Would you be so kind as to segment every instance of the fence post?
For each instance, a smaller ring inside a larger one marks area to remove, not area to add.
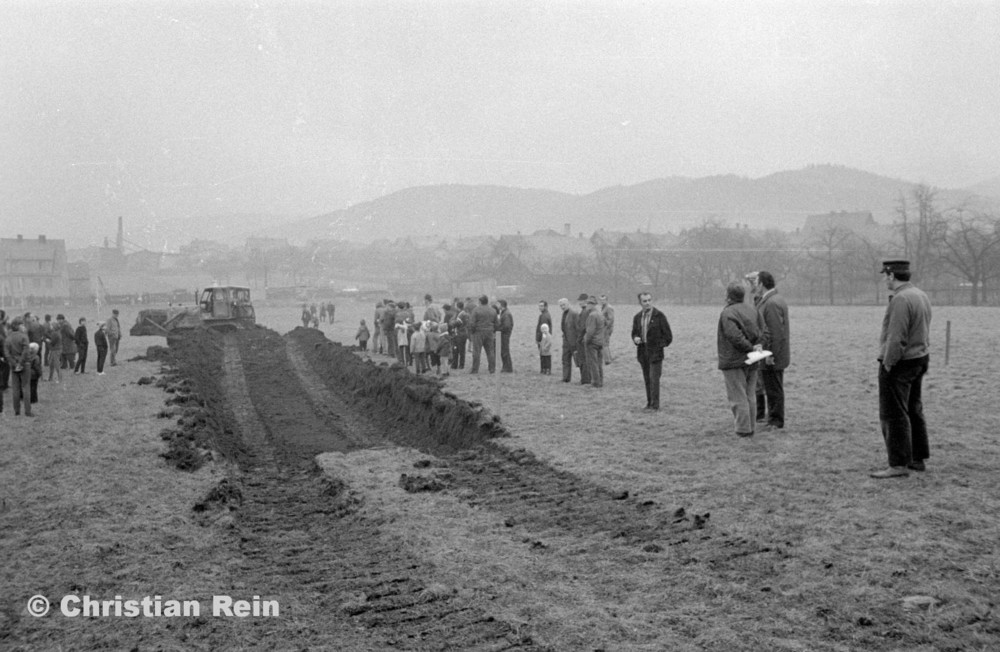
[[[951,321],[949,319],[946,323],[946,330],[945,353],[945,361],[944,363],[946,367],[949,361],[950,353],[951,326]]]

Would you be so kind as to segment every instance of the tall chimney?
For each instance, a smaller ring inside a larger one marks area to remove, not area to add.
[[[123,252],[123,219],[120,215],[118,218],[118,225],[116,245],[119,252]]]
[[[564,223],[564,235],[568,237],[571,236],[571,224],[569,223]]]

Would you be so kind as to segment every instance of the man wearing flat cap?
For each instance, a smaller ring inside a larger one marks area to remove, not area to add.
[[[588,304],[589,294],[585,293],[581,293],[578,297],[577,301],[580,309],[576,316],[577,324],[577,340],[575,353],[577,366],[580,368],[581,384],[588,385],[591,383],[590,372],[590,367],[587,361],[587,355],[585,338],[587,318],[594,306]]]
[[[891,297],[883,320],[880,338],[879,371],[879,413],[882,432],[888,455],[888,468],[870,474],[873,478],[882,479],[908,476],[910,471],[924,471],[929,452],[927,430],[922,408],[921,385],[929,364],[929,332],[931,320],[931,306],[926,294],[912,284],[909,261],[903,260],[884,261],[882,269]]]
[[[602,313],[598,306],[598,299],[594,296],[589,296],[587,302],[588,309],[583,336],[586,353],[586,361],[591,388],[599,388],[603,386],[603,360],[602,351],[605,339],[605,321]]]

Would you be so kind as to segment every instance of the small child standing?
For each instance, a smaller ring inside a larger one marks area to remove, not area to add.
[[[445,376],[449,376],[449,371],[452,352],[452,342],[448,324],[443,323],[438,326],[439,333],[437,349],[437,374]],[[441,368],[442,360],[444,364],[444,371],[442,375]]]
[[[425,322],[428,328],[426,336],[427,368],[428,372],[432,368],[439,368],[440,362],[437,352],[440,338],[438,324],[433,321]]]
[[[421,322],[419,327],[413,334],[410,342],[411,354],[414,360],[414,370],[416,374],[423,374],[427,369],[427,337],[428,327],[427,322]]]
[[[552,338],[547,324],[541,324],[541,339],[538,344],[540,356],[540,362],[541,368],[540,373],[543,375],[551,375],[551,364]]]
[[[361,319],[359,328],[356,334],[355,338],[359,343],[361,351],[366,352],[368,342],[371,336],[368,328],[365,319]],[[324,313],[325,311],[325,305],[324,307]]]

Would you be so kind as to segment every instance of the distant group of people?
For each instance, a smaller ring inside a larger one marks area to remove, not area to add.
[[[0,413],[4,410],[3,395],[8,386],[12,388],[12,404],[15,415],[20,415],[23,409],[25,417],[33,416],[32,405],[38,402],[38,384],[40,380],[55,383],[63,382],[62,372],[69,369],[75,374],[85,374],[89,348],[89,341],[86,317],[80,317],[75,328],[69,322],[63,314],[57,314],[54,321],[48,313],[41,322],[32,311],[9,319],[5,311],[0,310]],[[107,322],[97,322],[93,338],[97,355],[96,364],[98,375],[105,375],[104,368],[108,355],[112,366],[117,365],[117,354],[122,332],[118,312],[116,308]],[[43,377],[47,368],[48,378]]]
[[[321,303],[302,304],[301,320],[304,327],[309,327],[318,328],[320,323],[334,323],[336,306],[333,302],[319,302]]]
[[[761,431],[785,428],[784,372],[790,365],[790,328],[788,303],[777,291],[774,274],[761,270],[727,284],[725,303],[717,323],[717,356],[737,437],[750,437]],[[421,313],[406,301],[383,300],[376,304],[372,330],[363,319],[355,337],[363,351],[372,339],[372,352],[391,355],[420,374],[436,368],[438,374],[465,368],[467,348],[472,353],[471,374],[479,373],[483,351],[490,374],[496,371],[495,333],[500,332],[500,372],[514,372],[509,349],[514,321],[505,299],[490,302],[487,296],[454,300],[438,308],[428,293]],[[910,283],[909,261],[885,261],[882,270],[892,296],[882,326],[879,380],[879,414],[890,467],[871,475],[876,478],[904,477],[912,470],[923,471],[929,454],[921,397],[921,381],[928,368],[928,335],[932,310],[925,294]],[[563,382],[572,382],[573,368],[579,369],[580,384],[599,389],[604,384],[603,366],[613,363],[610,344],[616,316],[606,297],[582,293],[574,306],[566,297],[559,300]],[[638,293],[640,309],[633,317],[631,335],[644,382],[646,398],[645,410],[660,410],[660,386],[665,350],[674,339],[667,316],[654,305],[650,292]],[[535,331],[541,374],[551,375],[555,332],[547,301],[541,300]]]

